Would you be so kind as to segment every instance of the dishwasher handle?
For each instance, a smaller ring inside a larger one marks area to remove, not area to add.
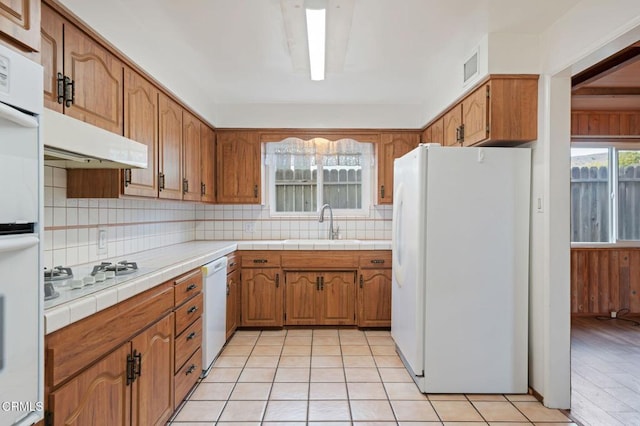
[[[217,259],[210,263],[206,264],[202,267],[203,275],[206,277],[216,273],[222,270],[226,270],[228,259],[225,255],[222,257]]]

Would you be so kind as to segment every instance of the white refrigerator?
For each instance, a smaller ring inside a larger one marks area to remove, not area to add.
[[[425,393],[526,393],[528,386],[528,303],[529,223],[531,154],[529,148],[448,148],[433,144],[423,144],[394,162],[392,332],[399,354],[420,390]]]

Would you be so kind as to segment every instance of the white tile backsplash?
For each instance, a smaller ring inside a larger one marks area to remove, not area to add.
[[[66,169],[45,166],[45,245],[44,254],[45,266],[74,265],[121,257],[137,252],[195,240],[273,240],[326,238],[328,222],[319,224],[316,217],[271,217],[269,206],[253,205],[212,205],[150,199],[66,199]],[[392,206],[373,206],[367,216],[336,216],[334,226],[340,226],[340,237],[344,239],[387,240],[391,238]],[[97,244],[98,227],[107,229],[107,252],[99,254]],[[252,224],[253,232],[249,232],[246,224]]]

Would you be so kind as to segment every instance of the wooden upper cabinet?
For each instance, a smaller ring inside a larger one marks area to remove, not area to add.
[[[66,20],[44,3],[42,9],[41,29],[42,51],[40,59],[44,69],[44,106],[123,136],[123,65],[117,58],[86,34]],[[68,77],[68,84],[58,80]],[[69,98],[73,95],[73,101]]]
[[[423,131],[422,136],[422,140],[421,138],[422,143],[436,143],[443,144],[443,117],[434,122]]]
[[[73,82],[74,99],[70,107],[65,107],[65,114],[94,125],[117,134],[123,135],[123,64],[114,56],[79,29],[71,25],[64,25],[64,65],[65,73]]]
[[[58,74],[63,75],[64,71],[63,62],[63,36],[65,20],[48,6],[42,2],[41,37],[41,65],[43,66],[44,80],[44,107],[63,113],[63,104],[62,100],[58,98],[59,93],[58,88]]]
[[[124,136],[147,146],[147,161],[148,167],[144,169],[129,169],[124,171],[123,188],[122,192],[127,195],[158,197],[158,90],[149,82],[138,74],[127,67],[124,73]]]
[[[462,123],[462,104],[457,104],[456,106],[443,115],[443,146],[454,146],[459,145],[460,141],[459,129]]]
[[[481,86],[478,90],[487,92],[488,112],[488,132],[486,140],[496,144],[504,144],[511,145],[515,142],[527,142],[537,139],[538,93],[538,75],[502,75],[498,76],[492,76],[488,83],[488,91]]]
[[[434,122],[431,126],[431,140],[426,142],[431,142],[438,143],[444,146],[444,121],[442,117]]]
[[[393,161],[418,146],[420,139],[420,132],[406,132],[384,133],[380,134],[380,141],[378,145],[378,204],[392,204],[393,200]]]
[[[261,204],[261,146],[258,132],[224,131],[217,131],[216,142],[216,174],[217,202],[224,204]]]
[[[41,3],[40,0],[0,0],[0,40],[6,41],[23,51],[30,52],[35,52],[40,51],[40,22],[41,16],[40,7]]]
[[[183,157],[184,161],[183,168],[183,199],[191,201],[200,201],[201,195],[201,122],[195,116],[184,110],[183,111]]]
[[[489,86],[488,84],[473,92],[462,101],[462,122],[464,123],[463,132],[463,146],[470,146],[487,139],[489,131],[488,122],[488,110]]]
[[[215,141],[216,139],[214,130],[205,124],[201,122],[201,197],[201,201],[209,203],[213,203],[216,201],[215,192]]]
[[[159,198],[182,200],[182,179],[182,166],[183,162],[182,149],[182,133],[183,129],[182,116],[182,109],[180,106],[165,95],[161,93],[159,97]]]

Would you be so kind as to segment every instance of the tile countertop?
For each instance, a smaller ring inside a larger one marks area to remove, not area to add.
[[[138,262],[139,270],[135,274],[119,276],[114,279],[73,290],[58,284],[56,288],[60,297],[44,302],[45,328],[46,335],[73,323],[134,296],[164,282],[237,250],[391,250],[391,242],[387,240],[296,240],[274,241],[261,240],[257,241],[194,241],[136,253],[127,256],[128,260]],[[95,263],[73,267],[75,277],[82,277],[89,274]],[[116,262],[123,258],[104,260]]]

